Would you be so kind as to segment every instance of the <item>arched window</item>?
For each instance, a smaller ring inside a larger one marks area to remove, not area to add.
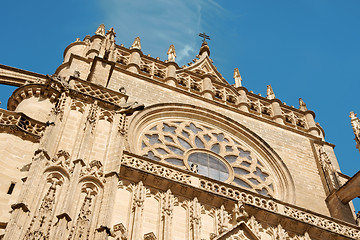
[[[195,121],[177,119],[154,122],[146,127],[142,132],[140,136],[140,154],[154,160],[170,164],[183,169],[194,171],[193,166],[198,169],[196,171],[200,175],[255,191],[263,195],[273,195],[274,190],[273,179],[264,163],[253,151],[243,144],[241,140],[227,133],[206,124]]]

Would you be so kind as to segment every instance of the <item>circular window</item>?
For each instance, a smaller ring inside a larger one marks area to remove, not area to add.
[[[196,166],[198,174],[217,180],[221,181],[225,181],[227,180],[229,176],[229,172],[227,167],[226,166],[221,160],[214,156],[210,154],[203,152],[194,152],[189,155],[188,160],[189,166],[193,167]]]
[[[273,179],[269,170],[262,159],[258,158],[257,154],[242,141],[227,133],[208,125],[197,122],[178,119],[180,120],[164,120],[155,122],[149,125],[142,133],[139,139],[139,151],[141,155],[156,161],[167,163],[180,168],[196,172],[200,175],[255,191],[261,194],[273,196],[274,190]]]

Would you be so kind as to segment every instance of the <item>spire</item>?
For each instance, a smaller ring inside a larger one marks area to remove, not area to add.
[[[299,98],[299,107],[300,105],[299,109],[303,111],[307,111],[307,109],[306,105],[302,99],[303,98]]]
[[[202,54],[207,53],[207,56],[210,56],[210,50],[206,41],[206,39],[210,40],[210,37],[204,33],[200,33],[199,36],[203,38],[203,40],[199,53],[200,56],[202,56]]]
[[[355,135],[355,140],[358,145],[360,142],[360,121],[356,114],[354,112],[350,112],[350,115],[349,116],[351,120],[351,124],[353,129],[353,131]]]
[[[271,100],[272,99],[276,98],[275,97],[275,95],[272,89],[271,85],[267,85],[267,97],[266,98]]]
[[[106,34],[106,38],[111,40],[115,40],[114,39],[116,36],[116,32],[115,34],[114,28],[110,28],[107,32]]]
[[[130,49],[137,49],[141,50],[141,46],[140,39],[139,37],[136,37]]]
[[[95,33],[95,35],[105,36],[105,25],[103,24],[101,24],[98,28]]]
[[[171,62],[175,62],[176,54],[174,45],[173,44],[171,45],[170,46],[167,53],[168,57],[168,61]]]
[[[235,68],[234,71],[233,77],[235,81],[235,87],[237,88],[242,86],[241,81],[242,83],[242,79],[240,74],[238,68]]]

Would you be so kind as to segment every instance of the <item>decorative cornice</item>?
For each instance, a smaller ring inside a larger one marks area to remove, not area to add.
[[[5,110],[0,108],[0,131],[8,133],[13,134],[20,137],[25,140],[29,140],[34,142],[38,142],[42,136],[46,128],[46,123],[41,122],[33,119],[29,117],[23,113],[14,112]]]
[[[176,181],[175,175],[180,174],[187,176],[188,181],[177,181],[180,184],[184,184],[190,189],[194,189],[200,195],[199,191],[204,191],[208,194],[216,195],[218,197],[223,198],[222,203],[225,199],[236,202],[240,201],[247,205],[265,212],[273,214],[280,217],[284,216],[296,221],[306,224],[308,224],[322,231],[328,231],[340,235],[354,239],[360,239],[360,228],[352,224],[307,210],[297,206],[293,205],[268,197],[225,183],[220,184],[218,181],[214,181],[209,179],[205,180],[200,176],[191,172],[185,173],[187,171],[181,170],[176,170],[172,167],[161,164],[150,159],[144,158],[128,152],[124,152],[124,157],[122,161],[123,165],[131,168],[136,171],[145,171],[146,173],[170,180]]]

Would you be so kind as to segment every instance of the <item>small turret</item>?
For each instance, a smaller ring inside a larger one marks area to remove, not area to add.
[[[349,116],[351,120],[351,124],[353,129],[354,134],[355,134],[356,147],[360,152],[360,121],[356,114],[354,112],[350,112],[350,114]]]

